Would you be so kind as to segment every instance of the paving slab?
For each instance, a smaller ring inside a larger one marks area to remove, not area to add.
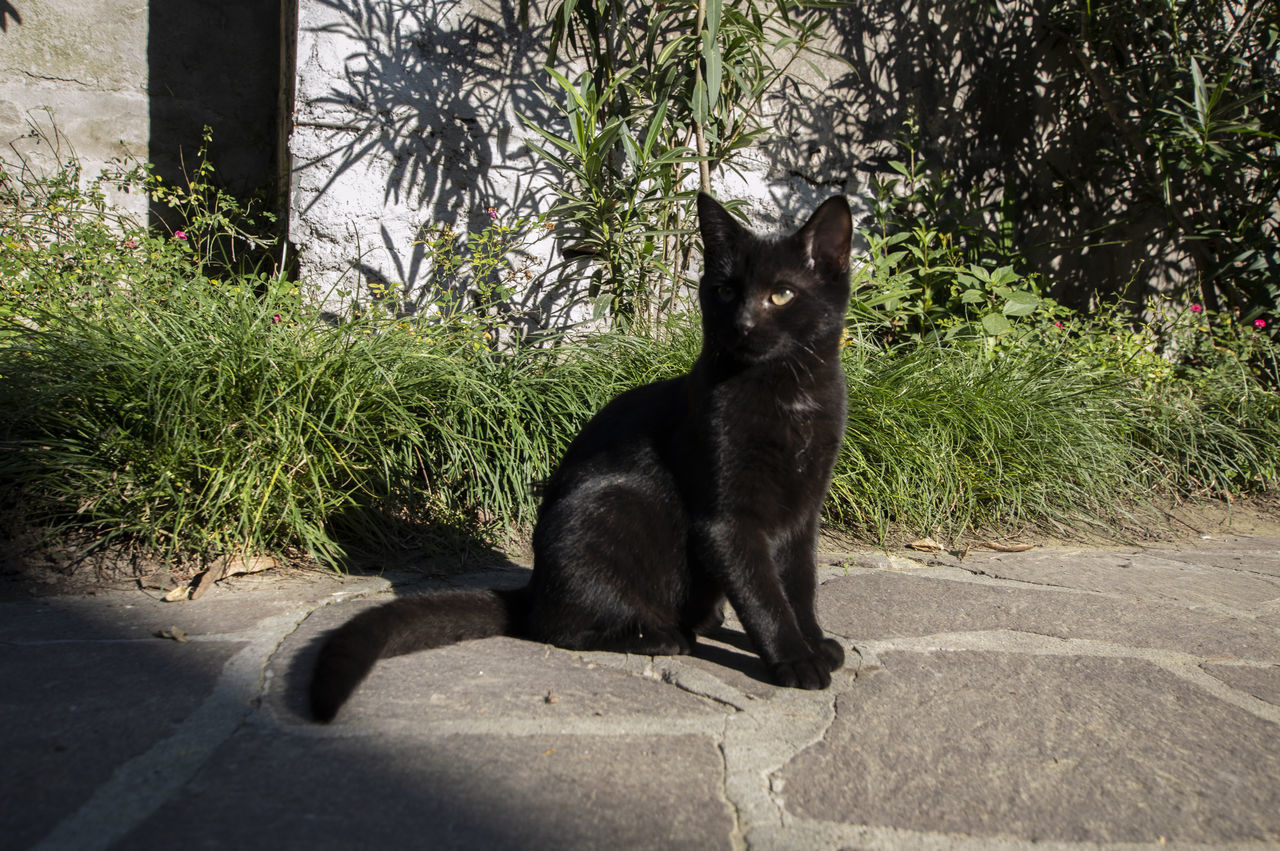
[[[1007,653],[951,652],[882,654],[883,670],[840,696],[836,720],[823,740],[793,759],[777,776],[787,810],[811,819],[841,821],[853,815],[860,824],[982,838],[1017,837],[1032,841],[1161,843],[1167,841],[1212,843],[1280,840],[1280,759],[1275,725],[1222,703],[1188,683],[1143,661],[1078,657],[1028,658]]]
[[[819,617],[825,627],[855,640],[972,631],[1011,630],[1068,639],[1085,639],[1128,646],[1169,650],[1208,657],[1232,657],[1275,660],[1280,634],[1272,627],[1253,619],[1193,609],[1156,600],[1134,600],[1119,596],[999,583],[973,582],[958,574],[953,580],[902,572],[865,570],[825,582],[819,601]],[[1117,565],[1114,569],[1119,583],[1125,570]],[[1058,568],[1069,569],[1066,560]]]
[[[4,753],[0,782],[0,848],[26,848],[50,831],[66,813],[81,805],[123,763],[148,750],[157,738],[171,735],[213,690],[223,666],[241,645],[231,641],[181,645],[168,640],[130,641],[79,640],[65,637],[50,643],[6,643],[0,662],[0,753]],[[9,605],[0,606],[0,621],[11,627],[25,619]],[[39,620],[48,624],[54,617],[42,614]],[[56,634],[66,635],[73,630],[59,628]]]
[[[1160,545],[1143,551],[1152,556],[1164,556],[1183,563],[1223,567],[1274,577],[1280,577],[1280,536],[1259,536],[1247,537],[1229,536],[1224,538],[1197,541],[1191,546],[1173,547],[1169,545]]]
[[[1167,553],[1099,553],[1088,551],[980,555],[966,558],[964,567],[990,576],[1041,585],[1071,588],[1124,597],[1219,610],[1237,610],[1252,614],[1265,611],[1268,605],[1280,600],[1280,575],[1273,576],[1245,569],[1246,561],[1233,559],[1226,565],[1201,557],[1182,557]]]
[[[1280,706],[1280,665],[1273,664],[1264,667],[1216,662],[1207,662],[1201,666],[1204,671],[1233,688],[1276,706]]]
[[[780,850],[864,848],[1124,848],[1173,845],[1274,847],[1280,840],[1280,596],[1276,595],[1280,539],[1237,538],[1172,547],[1058,548],[1013,554],[825,553],[817,602],[823,623],[846,647],[848,663],[825,692],[776,689],[732,616],[688,658],[575,653],[508,638],[492,638],[381,662],[332,725],[310,723],[302,696],[319,638],[362,608],[425,588],[507,586],[524,581],[525,568],[358,577],[278,573],[228,579],[200,600],[165,604],[154,593],[103,591],[92,596],[6,595],[0,603],[0,749],[0,848],[72,849],[437,847],[442,848],[720,848]]]
[[[270,729],[247,729],[238,733],[176,797],[192,804],[159,812],[122,838],[119,848],[305,848],[560,849],[573,848],[702,849],[731,848],[733,821],[730,806],[717,792],[723,785],[723,764],[715,740],[703,736],[455,735],[408,740],[361,737],[295,738]]]
[[[33,597],[0,602],[0,610],[14,613],[0,620],[0,641],[21,641],[25,635],[39,635],[41,640],[72,639],[151,640],[156,632],[176,626],[189,636],[228,634],[251,630],[264,619],[296,608],[311,600],[343,599],[388,591],[392,583],[380,577],[350,577],[315,572],[280,575],[236,576],[217,584],[208,595],[194,601],[166,602],[157,590],[107,591],[81,596]]]

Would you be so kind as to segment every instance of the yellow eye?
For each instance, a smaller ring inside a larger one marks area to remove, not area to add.
[[[782,306],[792,300],[795,294],[793,290],[786,288],[780,288],[772,293],[769,297],[770,301],[775,305]]]

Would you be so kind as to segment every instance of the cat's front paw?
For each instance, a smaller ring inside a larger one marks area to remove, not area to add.
[[[824,637],[818,642],[817,647],[819,655],[823,657],[829,664],[829,670],[833,671],[837,670],[843,666],[845,659],[845,652],[841,645],[833,639]]]
[[[770,665],[773,681],[780,686],[815,690],[828,688],[831,681],[831,672],[840,668],[844,664],[845,654],[840,644],[833,639],[823,638],[813,644],[809,654],[799,659],[782,661]]]
[[[772,678],[775,684],[783,687],[813,690],[827,689],[831,682],[830,669],[826,660],[818,654],[803,659],[777,662],[770,666]]]

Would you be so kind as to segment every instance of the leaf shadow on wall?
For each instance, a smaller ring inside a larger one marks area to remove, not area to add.
[[[507,0],[497,0],[489,7],[452,0],[388,3],[371,0],[317,0],[328,21],[314,28],[316,39],[348,46],[341,75],[332,75],[328,91],[313,97],[299,91],[297,127],[324,140],[318,154],[295,160],[295,172],[319,184],[301,194],[301,217],[313,216],[341,181],[377,173],[381,185],[368,185],[397,216],[416,217],[419,225],[448,224],[461,234],[480,230],[489,223],[485,208],[499,205],[503,216],[524,217],[538,212],[540,191],[551,179],[523,142],[518,115],[545,126],[554,118],[551,106],[538,87],[544,50],[536,28],[520,27],[515,6]],[[353,255],[352,262],[377,291],[393,284],[404,313],[416,313],[441,295],[430,288],[430,259],[423,244],[405,244],[404,234],[381,222],[368,258]],[[374,252],[387,260],[381,269],[373,259]],[[299,55],[300,64],[316,60]]]
[[[22,17],[16,8],[6,0],[0,0],[0,32],[7,32],[8,28],[8,19],[11,18],[16,25],[22,25]]]
[[[775,144],[775,161],[793,163],[804,177],[858,170],[868,175],[893,176],[889,161],[900,158],[894,142],[908,119],[917,120],[920,157],[954,177],[949,202],[961,225],[996,231],[992,220],[973,213],[978,204],[999,205],[1015,245],[1046,278],[1056,299],[1080,309],[1112,294],[1137,299],[1185,273],[1186,256],[1161,228],[1165,222],[1125,191],[1124,165],[1099,155],[1099,140],[1117,134],[1101,107],[1084,108],[1092,94],[1067,41],[1071,37],[1056,26],[1048,4],[1023,2],[984,12],[971,3],[873,0],[829,9],[832,48],[850,63],[846,72],[826,82],[821,91],[784,97],[780,125],[787,130]]]

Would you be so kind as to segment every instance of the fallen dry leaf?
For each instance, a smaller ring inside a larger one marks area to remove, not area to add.
[[[223,577],[226,569],[226,564],[223,560],[219,559],[193,580],[193,588],[190,599],[194,601],[202,596],[219,580]]]
[[[277,566],[277,561],[273,558],[266,556],[248,556],[230,556],[226,560],[225,576],[257,573]]]
[[[943,546],[930,537],[926,537],[907,544],[907,547],[918,551],[931,552],[940,552],[946,550]]]
[[[191,591],[190,586],[177,586],[163,595],[162,599],[167,602],[184,601],[188,599]]]
[[[159,630],[153,634],[158,637],[175,641],[186,644],[189,640],[188,633],[175,626],[168,627],[170,628]]]
[[[1014,553],[1027,551],[1034,548],[1035,544],[1001,544],[989,541],[982,541],[979,545],[997,552]]]

